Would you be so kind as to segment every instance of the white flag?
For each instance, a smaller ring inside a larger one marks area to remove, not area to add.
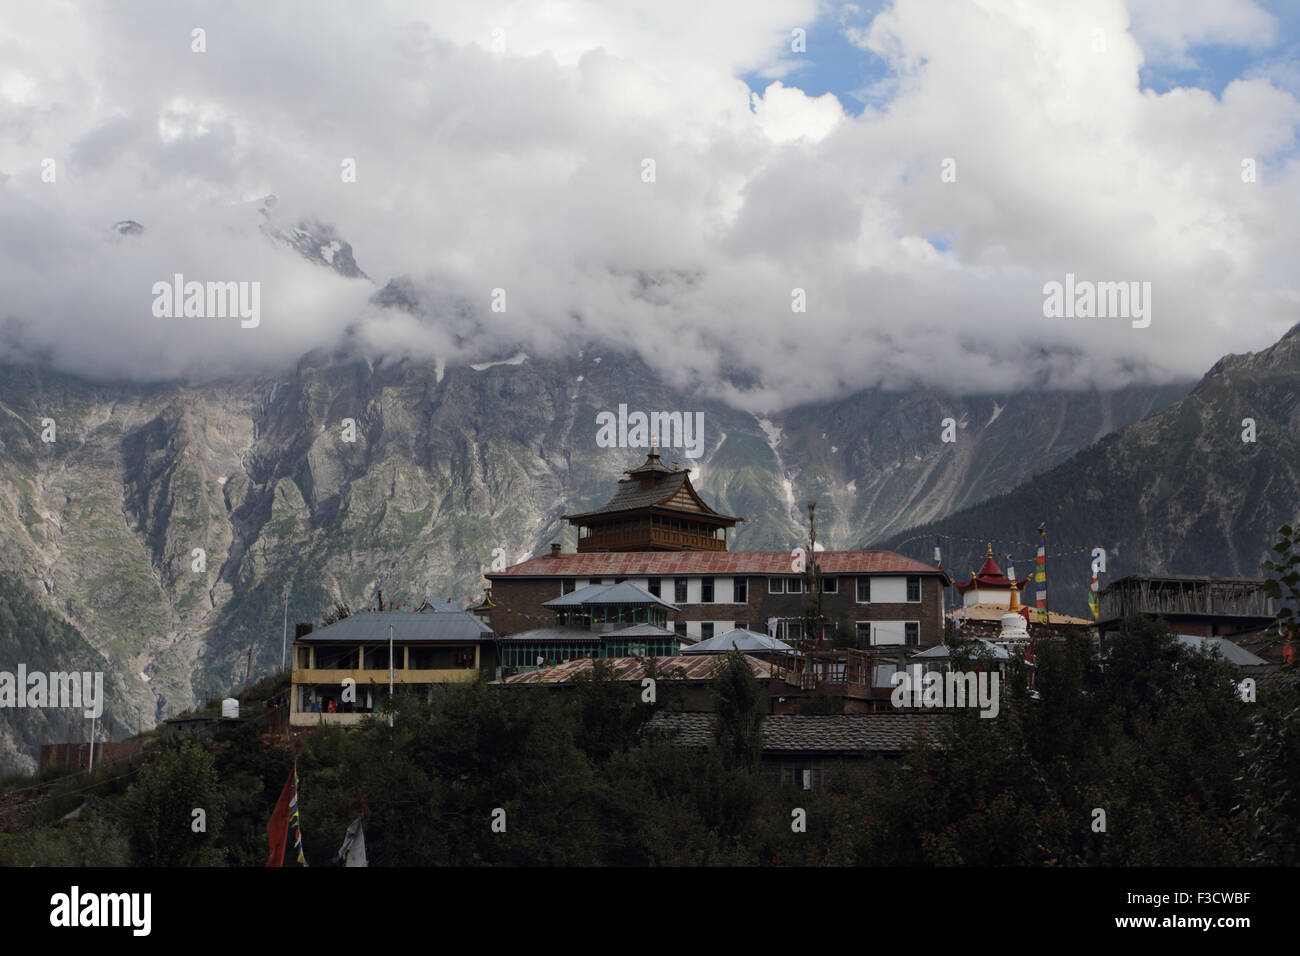
[[[346,832],[344,841],[335,859],[336,863],[341,860],[344,867],[368,867],[362,819],[359,815],[352,823]]]

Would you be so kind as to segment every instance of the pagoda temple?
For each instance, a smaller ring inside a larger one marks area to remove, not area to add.
[[[989,542],[986,560],[978,572],[971,572],[971,580],[967,582],[956,582],[955,587],[963,596],[963,607],[984,604],[996,605],[1000,608],[1006,608],[1010,603],[1012,589],[1019,593],[1029,581],[1028,577],[1012,580],[1005,575],[994,559],[991,544]]]
[[[1028,625],[1029,635],[1092,627],[1092,621],[1052,611],[1046,613],[1046,620],[1041,619],[1043,612],[1020,605],[1020,595],[1029,580],[1028,576],[1014,579],[1007,576],[994,560],[991,543],[988,547],[986,560],[978,571],[970,572],[970,581],[954,583],[962,597],[962,605],[948,614],[949,619],[961,628],[963,634],[999,641],[1004,633],[1013,634],[1005,643],[1022,643],[1027,638],[1019,633],[1019,625],[1010,619],[1011,615],[1024,618]]]
[[[659,551],[727,551],[727,532],[743,519],[718,513],[706,504],[692,486],[688,471],[663,464],[656,449],[652,448],[644,464],[625,472],[614,498],[592,512],[562,516],[578,529],[577,553]]]

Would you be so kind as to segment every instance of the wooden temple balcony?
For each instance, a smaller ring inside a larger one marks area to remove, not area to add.
[[[836,650],[809,650],[773,651],[769,658],[773,678],[806,692],[863,697],[872,696],[872,681],[875,659],[867,653],[852,648]]]
[[[702,533],[655,527],[647,527],[632,530],[614,531],[595,530],[580,537],[577,546],[578,553],[657,550],[674,551],[727,551],[727,540]]]

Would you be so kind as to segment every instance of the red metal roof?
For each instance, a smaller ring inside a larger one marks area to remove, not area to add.
[[[979,571],[975,573],[971,581],[954,583],[957,590],[963,592],[972,588],[1004,588],[1009,591],[1013,582],[1007,578],[990,554]],[[1022,589],[1030,578],[1026,577],[1015,581],[1017,589]]]
[[[715,671],[726,663],[722,655],[708,656],[673,656],[655,659],[656,672],[661,679],[690,680],[711,680]],[[590,658],[575,658],[558,664],[507,677],[493,683],[518,684],[547,684],[566,683],[592,673],[595,662]],[[646,673],[647,661],[644,657],[602,659],[609,669],[612,679],[622,681],[640,681]],[[745,661],[757,679],[768,679],[772,676],[770,663],[745,654]]]
[[[501,571],[487,574],[488,579],[508,577],[571,577],[709,575],[753,574],[758,575],[793,575],[789,552],[700,552],[620,552],[548,555],[533,558]],[[827,551],[818,553],[817,560],[823,575],[841,575],[878,573],[943,574],[942,570],[891,551],[869,550],[865,551]]]

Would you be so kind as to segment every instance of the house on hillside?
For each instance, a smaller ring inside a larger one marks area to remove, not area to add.
[[[394,688],[409,688],[431,697],[433,685],[471,681],[484,671],[492,673],[496,667],[495,636],[489,626],[469,612],[440,609],[421,612],[389,611],[355,613],[319,630],[301,627],[293,645],[291,681],[290,728],[301,729],[326,723],[348,725],[359,723],[365,715],[382,710],[389,695],[390,676]]]

